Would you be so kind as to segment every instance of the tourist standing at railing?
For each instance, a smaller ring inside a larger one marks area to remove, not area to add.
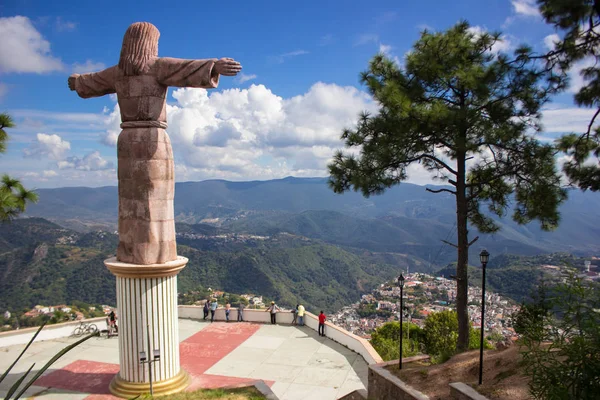
[[[244,304],[240,301],[238,308],[238,312],[237,319],[238,322],[243,322],[243,318]]]
[[[231,307],[229,301],[227,304],[226,302],[225,308],[226,322],[229,322],[230,310]]]
[[[271,316],[271,324],[276,324],[276,314],[279,309],[280,311],[280,308],[276,305],[274,301],[272,301],[271,304],[271,306],[264,311],[269,311]]]
[[[210,310],[211,314],[211,324],[214,320],[215,313],[218,307],[218,304],[216,299],[213,299],[213,301],[211,304]]]
[[[203,310],[204,316],[203,320],[206,320],[208,316],[210,308],[209,307],[209,300],[207,299],[204,304]]]
[[[303,305],[302,306],[301,304],[297,306],[297,313],[298,321],[298,325],[303,326],[304,324],[305,309]]]
[[[109,331],[113,330],[118,333],[118,327],[116,323],[117,317],[115,312],[112,309],[109,315],[109,319],[110,327]]]
[[[324,331],[325,326],[326,316],[323,311],[320,311],[319,317],[318,315],[319,321],[318,332],[320,336],[325,336]]]
[[[293,315],[293,318],[292,325],[297,325],[297,317],[298,309],[299,305],[296,305],[296,308],[291,311]]]

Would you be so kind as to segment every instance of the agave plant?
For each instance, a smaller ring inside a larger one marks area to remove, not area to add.
[[[59,352],[38,371],[20,390],[12,399],[19,399],[32,384],[53,364],[66,353],[92,337],[99,335],[99,332],[95,332],[66,347]],[[23,355],[34,341],[45,325],[45,322],[37,331],[17,358],[0,377],[0,384],[3,381]],[[11,397],[18,389],[36,364],[34,363],[11,387],[5,396],[6,400],[11,399]]]

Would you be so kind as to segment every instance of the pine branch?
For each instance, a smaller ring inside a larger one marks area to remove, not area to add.
[[[445,192],[450,193],[454,195],[458,194],[454,191],[448,189],[442,188],[444,189],[435,189],[426,188],[426,191],[433,193],[438,193]]]

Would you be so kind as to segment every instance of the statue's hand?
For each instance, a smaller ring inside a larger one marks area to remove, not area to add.
[[[214,66],[214,71],[220,75],[229,76],[234,76],[238,74],[242,69],[242,67],[240,63],[231,58],[222,58],[216,62]]]
[[[79,75],[80,74],[72,74],[68,79],[68,86],[71,91],[74,91],[75,89],[75,84],[76,80]]]

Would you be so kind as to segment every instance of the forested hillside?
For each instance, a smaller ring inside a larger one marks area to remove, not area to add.
[[[237,293],[255,293],[277,299],[283,305],[291,306],[301,301],[311,309],[319,308],[332,311],[358,299],[361,294],[378,284],[397,275],[401,269],[429,271],[429,265],[412,257],[397,254],[387,255],[368,252],[353,253],[319,241],[282,234],[267,239],[255,240],[233,236],[221,239],[214,237],[180,239],[179,254],[189,258],[189,263],[179,276],[179,290],[183,292],[200,285]],[[23,219],[0,227],[0,237],[4,238],[4,248],[0,258],[0,309],[19,310],[39,304],[51,304],[70,303],[75,300],[91,303],[115,304],[115,279],[104,266],[103,260],[114,254],[117,243],[117,235],[104,232],[82,234],[60,227],[42,219]],[[178,224],[180,232],[206,232],[207,226],[186,226]]]
[[[456,260],[456,252],[451,246],[441,246],[443,238],[453,243],[456,235],[454,203],[452,195],[428,193],[423,186],[404,183],[387,191],[384,195],[365,198],[358,193],[335,194],[328,188],[325,178],[286,178],[272,181],[231,182],[218,180],[176,183],[175,206],[176,221],[194,225],[203,222],[195,227],[178,229],[201,229],[195,233],[242,232],[264,235],[286,232],[349,248],[410,254],[438,265],[442,265]],[[591,255],[600,251],[600,243],[596,239],[600,234],[600,196],[573,190],[569,192],[569,200],[562,205],[560,226],[554,232],[544,232],[534,223],[523,226],[516,225],[508,216],[498,222],[502,229],[494,235],[482,235],[471,251],[472,260],[483,246],[494,255],[505,253],[529,255],[561,251],[582,255]],[[40,202],[29,207],[27,215],[43,217],[66,227],[83,232],[101,230],[116,231],[118,197],[116,187],[39,189]],[[471,238],[479,234],[471,227]]]

